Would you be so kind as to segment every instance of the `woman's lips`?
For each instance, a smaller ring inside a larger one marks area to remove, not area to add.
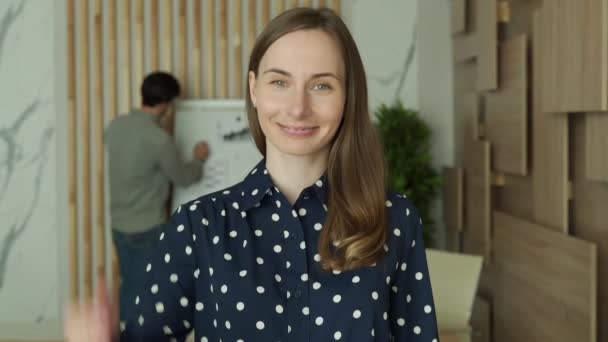
[[[310,136],[314,134],[318,131],[318,127],[316,126],[298,126],[284,125],[278,124],[282,131],[287,134],[291,136],[298,137],[306,137]]]

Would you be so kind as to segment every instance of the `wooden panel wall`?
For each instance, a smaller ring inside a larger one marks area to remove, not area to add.
[[[527,38],[525,34],[506,40],[499,45],[499,89],[485,94],[485,136],[492,144],[493,149],[492,158],[492,169],[498,171],[512,174],[527,175],[528,160],[527,145],[528,130],[527,117],[528,103],[527,99],[528,93],[528,59]]]
[[[91,297],[96,277],[109,271],[116,279],[117,267],[115,253],[111,266],[106,264],[106,252],[112,248],[107,245],[109,228],[105,218],[107,213],[105,187],[103,130],[112,119],[139,105],[139,88],[145,74],[158,70],[170,71],[179,79],[183,90],[181,96],[191,98],[242,98],[246,81],[247,56],[256,37],[272,16],[297,6],[312,6],[312,2],[301,1],[267,0],[259,2],[252,0],[121,0],[67,0],[68,132],[68,172],[70,251],[70,295],[73,300]],[[340,13],[340,0],[318,2],[318,7],[330,7]],[[229,17],[233,29],[228,29]],[[147,14],[150,24],[145,25]],[[229,79],[230,70],[234,78]]]
[[[506,341],[583,341],[594,342],[596,337],[596,299],[597,253],[595,244],[568,236],[544,227],[501,212],[495,212],[493,245],[498,271],[494,291],[495,321],[496,333],[494,337],[497,342]]]
[[[535,340],[575,340],[608,342],[608,294],[608,205],[608,110],[607,106],[608,60],[608,0],[584,0],[580,1],[502,0],[451,0],[452,4],[452,31],[454,58],[454,107],[457,117],[456,168],[463,168],[465,188],[463,234],[463,251],[486,256],[478,294],[488,301],[492,323],[491,341]],[[487,229],[479,229],[486,202],[467,192],[472,190],[481,193],[479,185],[487,183],[488,175],[496,181],[492,182],[490,206],[492,220]],[[488,170],[480,172],[486,153],[479,143],[488,144],[492,163]],[[457,189],[450,180],[444,190],[448,199],[458,198]],[[492,87],[490,67],[495,62],[497,66],[496,87]],[[447,214],[461,209],[459,204],[451,200],[458,207],[443,209]],[[488,10],[495,6],[495,18]],[[476,321],[483,322],[483,317],[475,316]]]

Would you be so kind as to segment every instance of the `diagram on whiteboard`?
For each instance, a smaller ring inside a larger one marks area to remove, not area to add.
[[[175,139],[181,157],[188,161],[191,156],[194,145],[203,140],[208,142],[210,151],[209,158],[203,165],[203,177],[201,181],[187,187],[174,187],[172,210],[176,209],[179,205],[209,193],[229,187],[243,180],[248,172],[261,160],[262,156],[256,148],[249,130],[244,100],[183,100],[176,103],[175,122]]]

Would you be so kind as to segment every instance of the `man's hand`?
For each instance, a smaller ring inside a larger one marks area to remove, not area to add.
[[[204,161],[208,158],[209,152],[208,144],[205,141],[197,143],[194,147],[193,152],[193,157],[195,160]]]

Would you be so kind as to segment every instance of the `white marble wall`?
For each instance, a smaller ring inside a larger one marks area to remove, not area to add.
[[[418,109],[418,60],[416,48],[417,43],[416,38],[418,0],[348,0],[343,2],[343,16],[359,48],[367,72],[370,108],[373,112],[382,104],[390,104],[397,99],[401,100],[406,107]]]
[[[418,74],[419,110],[434,132],[431,147],[434,166],[439,169],[444,166],[453,166],[455,162],[455,124],[453,106],[453,73],[451,31],[450,22],[450,0],[429,0],[420,1],[418,11]],[[445,228],[442,217],[443,202],[440,194],[437,201],[433,215],[437,226],[437,237],[438,247],[445,247]]]
[[[0,5],[0,102],[2,106],[0,119],[0,339],[23,337],[39,327],[48,327],[50,322],[56,322],[60,314],[59,296],[60,290],[58,258],[58,227],[56,223],[57,200],[55,96],[54,51],[54,13],[52,1],[23,0],[1,0]]]

